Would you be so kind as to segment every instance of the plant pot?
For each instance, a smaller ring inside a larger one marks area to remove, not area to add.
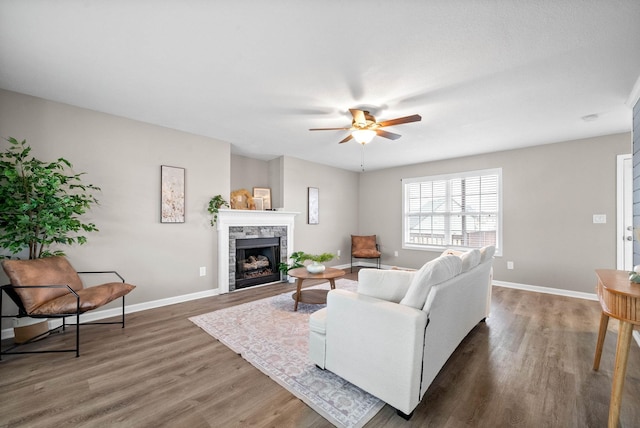
[[[316,274],[321,273],[325,271],[325,267],[324,265],[317,262],[312,262],[312,263],[306,266],[306,268],[309,273]]]

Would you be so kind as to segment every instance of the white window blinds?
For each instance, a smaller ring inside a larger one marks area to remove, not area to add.
[[[403,179],[403,247],[433,249],[454,247],[469,248],[478,248],[488,245],[495,245],[497,250],[500,251],[501,219],[501,168],[450,175]]]

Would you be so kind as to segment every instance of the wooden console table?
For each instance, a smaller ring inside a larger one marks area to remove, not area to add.
[[[640,284],[629,282],[629,273],[624,271],[599,269],[595,271],[598,278],[597,293],[602,310],[593,370],[598,371],[609,319],[612,316],[620,321],[617,345],[608,422],[608,428],[616,428],[618,424],[622,395],[630,344],[632,339],[633,325],[640,325]]]

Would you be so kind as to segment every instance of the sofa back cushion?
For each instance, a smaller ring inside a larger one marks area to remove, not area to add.
[[[46,285],[68,285],[75,291],[81,290],[83,286],[81,279],[75,270],[65,258],[61,256],[29,260],[3,260],[2,266],[13,286],[23,286],[28,288],[16,288],[15,291],[18,295],[27,313],[31,313],[37,308],[44,303],[69,293],[68,287],[50,288],[35,288],[29,286]]]
[[[461,273],[462,267],[462,261],[460,257],[452,255],[444,255],[424,264],[421,269],[417,271],[405,296],[400,302],[400,304],[420,309],[424,307],[427,297],[432,286],[439,284]]]

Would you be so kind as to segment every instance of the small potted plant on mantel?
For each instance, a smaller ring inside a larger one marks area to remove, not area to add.
[[[285,275],[292,269],[301,267],[305,267],[304,261],[309,260],[313,262],[305,266],[310,273],[320,273],[324,271],[325,267],[322,263],[332,260],[336,256],[331,253],[323,253],[318,255],[305,253],[300,251],[291,254],[290,259],[293,263],[289,264],[284,262],[279,264],[279,270]]]

